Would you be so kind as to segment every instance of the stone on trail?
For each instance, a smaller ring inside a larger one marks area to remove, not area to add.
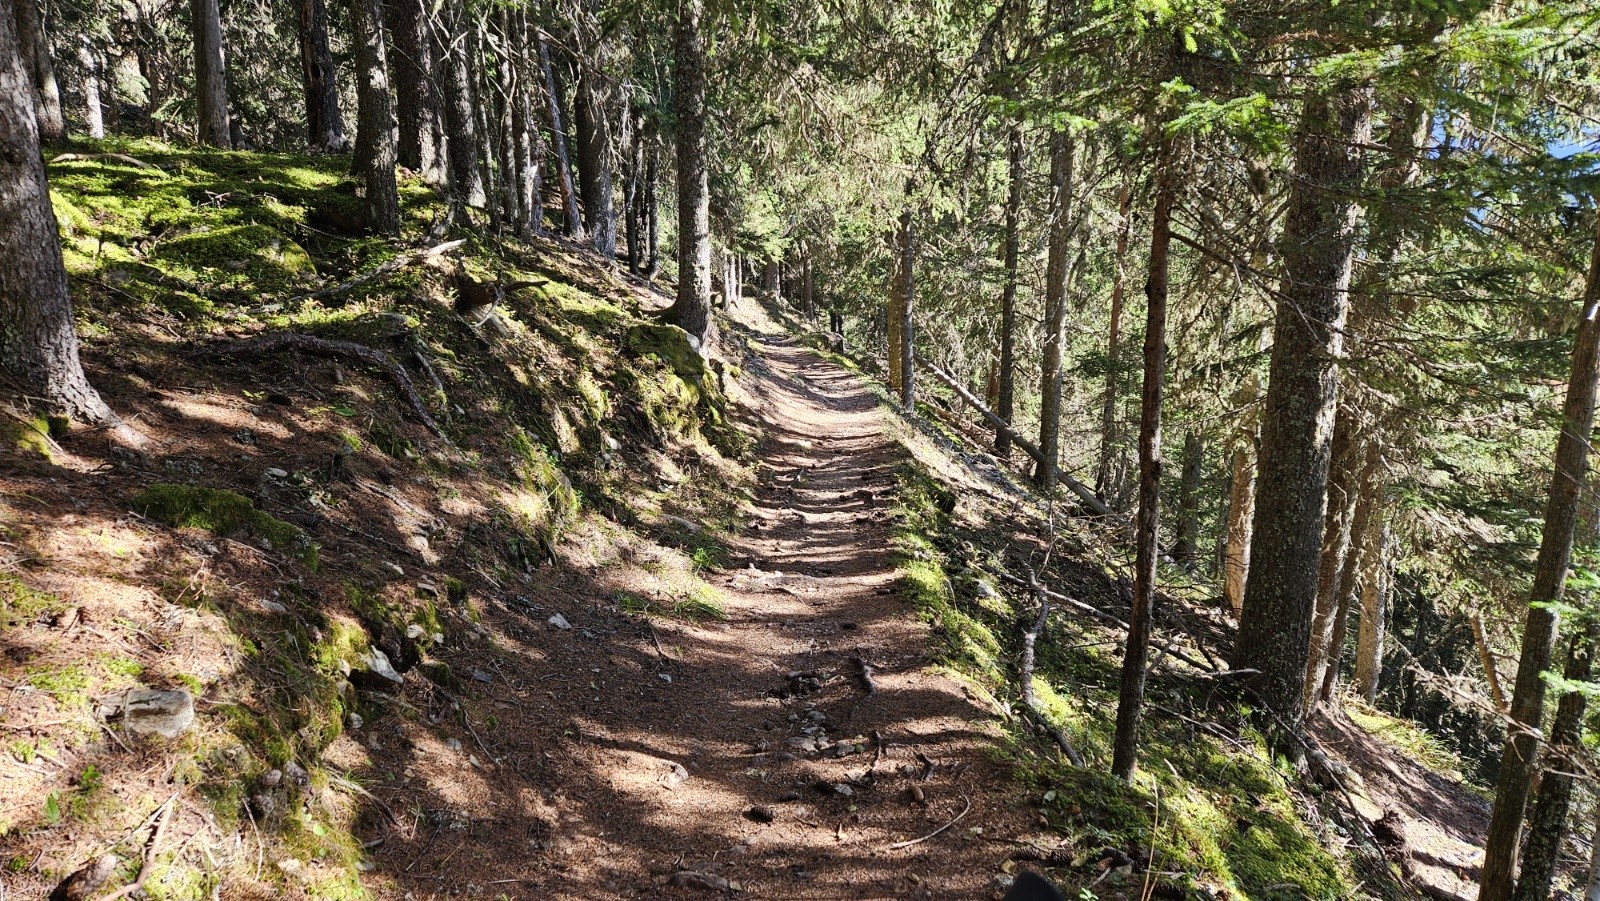
[[[562,614],[556,613],[549,618],[547,622],[551,626],[559,630],[569,630],[573,627]]]
[[[168,739],[176,738],[190,728],[195,718],[192,695],[187,690],[164,690],[143,689],[128,691],[111,697],[101,707],[101,715],[107,719],[120,718],[128,732],[142,735],[157,734]]]

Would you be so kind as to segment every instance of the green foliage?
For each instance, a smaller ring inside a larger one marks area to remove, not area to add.
[[[222,537],[248,535],[266,540],[274,549],[291,553],[313,570],[317,561],[317,546],[309,540],[299,528],[256,509],[253,501],[233,491],[159,482],[137,493],[132,499],[133,506],[145,516],[175,527],[200,529]]]

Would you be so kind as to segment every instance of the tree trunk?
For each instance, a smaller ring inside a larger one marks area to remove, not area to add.
[[[88,381],[80,363],[68,285],[39,144],[32,74],[25,69],[12,17],[0,15],[0,234],[7,236],[0,243],[0,365],[28,397],[38,399],[47,410],[97,424],[110,425],[119,422]]]
[[[1044,460],[1052,465],[1036,465],[1032,479],[1047,497],[1054,489],[1054,474],[1059,462],[1059,437],[1062,390],[1062,366],[1070,249],[1074,145],[1070,134],[1063,129],[1052,136],[1050,218],[1046,278],[1045,323],[1041,369],[1040,434],[1038,445]]]
[[[771,300],[776,300],[780,292],[781,264],[776,258],[766,261],[763,270],[763,281],[762,290]]]
[[[1370,89],[1343,87],[1308,98],[1297,137],[1294,174],[1282,239],[1283,278],[1278,303],[1262,434],[1251,556],[1242,616],[1234,652],[1234,668],[1259,670],[1250,683],[1260,700],[1295,728],[1305,710],[1304,676],[1315,604],[1333,420],[1337,402],[1337,361],[1342,351],[1362,168],[1361,146],[1369,139]]]
[[[99,57],[95,52],[87,35],[80,35],[78,53],[80,64],[84,71],[83,83],[86,125],[89,137],[96,140],[105,138],[105,123],[101,94],[101,84],[105,73],[101,67]]]
[[[1391,539],[1388,523],[1384,522],[1380,530],[1374,554],[1369,559],[1363,558],[1363,575],[1361,589],[1362,606],[1359,624],[1354,683],[1354,689],[1368,703],[1375,703],[1381,676],[1391,589],[1388,561]]]
[[[1545,901],[1549,898],[1576,781],[1575,773],[1581,772],[1583,767],[1582,730],[1588,700],[1582,691],[1568,691],[1561,696],[1551,731],[1546,767],[1528,826],[1528,835],[1513,896],[1514,901]],[[1592,620],[1571,637],[1563,675],[1570,682],[1588,682],[1591,677],[1592,656],[1600,630],[1600,624]]]
[[[676,300],[665,313],[666,319],[686,330],[700,354],[708,355],[715,328],[710,306],[711,278],[711,245],[709,219],[709,196],[706,151],[706,90],[705,45],[702,27],[705,0],[682,0],[676,27],[674,53],[674,99],[677,122],[678,236],[678,284]]]
[[[400,216],[395,167],[396,155],[394,120],[387,69],[381,0],[352,0],[351,14],[355,32],[354,46],[357,81],[358,121],[352,171],[364,184],[366,225],[375,234],[397,237],[400,231]]]
[[[1204,440],[1198,428],[1190,427],[1185,434],[1183,466],[1180,480],[1178,504],[1178,519],[1176,524],[1173,557],[1175,563],[1187,570],[1192,570],[1198,558],[1199,513],[1198,506],[1204,459]]]
[[[913,310],[915,301],[915,231],[912,211],[908,206],[901,214],[896,240],[895,284],[891,292],[888,327],[888,338],[891,388],[899,400],[902,409],[908,412],[914,410],[915,394]]]
[[[529,31],[526,8],[518,8],[514,14],[515,84],[513,101],[514,163],[520,217],[517,223],[517,234],[524,239],[543,235],[542,166],[544,156],[542,140],[533,109],[533,77],[535,69],[529,56]]]
[[[630,135],[624,186],[624,211],[629,271],[635,274],[642,273],[644,266],[644,243],[642,231],[642,212],[644,168],[644,144],[645,118],[630,106]]]
[[[1358,490],[1358,504],[1352,519],[1352,545],[1343,562],[1338,598],[1330,624],[1325,653],[1316,671],[1310,674],[1310,686],[1316,695],[1308,701],[1316,710],[1330,701],[1338,685],[1351,612],[1361,602],[1363,574],[1371,567],[1367,559],[1381,555],[1384,526],[1385,491],[1378,482],[1376,450],[1369,449],[1367,465],[1363,470]]]
[[[1600,901],[1600,804],[1597,804],[1594,815],[1594,830],[1591,837],[1591,846],[1590,859],[1584,895],[1584,901]]]
[[[607,105],[607,95],[601,77],[591,69],[600,55],[600,47],[591,48],[591,59],[579,59],[574,99],[581,194],[585,224],[593,246],[600,255],[608,260],[615,258],[616,240],[616,218],[612,199],[611,142]]]
[[[1101,439],[1095,484],[1095,493],[1103,499],[1113,489],[1111,484],[1113,460],[1119,440],[1116,418],[1116,409],[1119,391],[1121,332],[1121,323],[1124,301],[1124,261],[1128,246],[1131,227],[1132,185],[1125,182],[1120,192],[1118,222],[1115,241],[1115,256],[1110,306],[1105,383],[1101,414]]]
[[[195,84],[198,126],[198,139],[201,143],[226,149],[232,146],[224,56],[218,0],[191,0],[192,27],[195,58]]]
[[[995,412],[1009,425],[1013,422],[1015,402],[1015,346],[1021,210],[1026,178],[1023,137],[1020,126],[1013,125],[1008,134],[1008,159],[1009,169],[1002,256],[1005,274],[1002,292],[999,355],[996,382]],[[1002,459],[1009,459],[1012,449],[1008,430],[996,428],[993,445],[996,455]]]
[[[645,274],[647,278],[653,279],[659,268],[659,209],[658,198],[660,141],[657,135],[652,133],[647,145],[644,208],[646,239],[646,257]]]
[[[37,0],[12,0],[15,17],[16,37],[22,61],[28,77],[22,88],[31,99],[32,107],[37,118],[39,139],[48,143],[65,139],[66,129],[58,82],[55,75],[48,36]]]
[[[475,163],[482,185],[484,200],[481,208],[487,213],[489,230],[497,235],[503,232],[504,195],[500,191],[501,173],[499,162],[501,147],[499,141],[501,134],[499,113],[502,107],[497,84],[493,79],[500,67],[491,58],[491,49],[486,19],[476,16],[469,34],[470,40],[463,45],[468,73],[471,78],[473,103],[472,110],[477,137],[478,152]]]
[[[1558,627],[1558,614],[1550,604],[1563,596],[1578,517],[1580,488],[1586,483],[1589,443],[1594,420],[1597,377],[1600,373],[1600,234],[1597,230],[1573,355],[1572,366],[1555,455],[1555,462],[1510,711],[1511,720],[1501,760],[1480,885],[1479,901],[1506,901],[1511,895],[1524,813],[1534,769],[1545,690],[1544,671],[1549,669]]]
[[[1315,608],[1304,676],[1308,709],[1315,706],[1315,696],[1321,684],[1322,672],[1335,626],[1335,613],[1344,596],[1342,578],[1346,572],[1346,561],[1350,553],[1353,535],[1359,537],[1361,533],[1354,530],[1355,513],[1362,493],[1365,449],[1356,432],[1359,427],[1348,395],[1336,413],[1330,460],[1322,543],[1318,567]]]
[[[1122,667],[1111,774],[1126,781],[1131,781],[1137,753],[1137,732],[1147,672],[1158,561],[1160,485],[1163,465],[1160,438],[1166,355],[1166,320],[1171,212],[1174,200],[1173,174],[1164,169],[1158,173],[1146,287],[1147,314],[1144,344],[1144,364],[1139,442],[1139,504],[1136,517],[1134,586],[1126,651]],[[1161,154],[1160,164],[1165,167],[1173,165],[1169,154]],[[1188,435],[1198,437],[1193,428]]]
[[[432,19],[431,29],[433,40],[431,48],[442,83],[442,118],[446,132],[446,164],[450,196],[453,203],[482,209],[488,198],[479,168],[479,137],[475,114],[465,17],[460,0],[452,0]]]
[[[574,182],[554,70],[543,31],[540,30],[537,41],[538,55],[545,86],[546,112],[550,129],[557,176],[563,204],[565,234],[574,239],[581,239],[584,233],[577,193]]]
[[[1223,564],[1223,593],[1225,601],[1236,618],[1242,614],[1246,579],[1248,571],[1255,499],[1255,475],[1254,458],[1257,445],[1257,431],[1253,415],[1248,414],[1235,437],[1230,466],[1230,489]],[[1254,401],[1254,385],[1251,379],[1246,381],[1250,388],[1250,403]]]
[[[392,0],[385,8],[392,53],[389,59],[393,76],[398,127],[397,159],[400,165],[420,174],[431,184],[442,187],[446,181],[444,137],[440,115],[432,42],[427,39],[421,0]]]
[[[324,0],[296,0],[299,23],[299,35],[309,143],[312,149],[333,153],[343,152],[349,147],[339,106],[337,75],[329,43],[328,14]]]

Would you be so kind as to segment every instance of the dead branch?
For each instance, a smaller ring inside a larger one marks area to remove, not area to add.
[[[965,806],[962,812],[942,826],[925,835],[915,839],[900,842],[887,846],[886,850],[897,850],[913,846],[926,841],[944,832],[967,815],[972,807],[970,798],[964,795],[963,799]]]
[[[151,864],[171,816],[171,811],[178,796],[175,792],[163,806],[161,813],[146,845],[139,874],[135,881],[106,896],[102,901],[112,901],[132,895],[142,890],[151,872]]]
[[[449,445],[450,439],[428,412],[409,375],[391,355],[384,351],[354,342],[321,338],[292,332],[274,332],[246,339],[209,345],[200,349],[198,353],[220,356],[261,356],[287,350],[297,350],[324,356],[350,358],[381,369],[395,385],[420,422]]]
[[[136,158],[129,155],[118,153],[65,153],[59,155],[51,160],[51,164],[79,161],[111,160],[144,169],[165,173],[159,166]]]
[[[1019,670],[1020,695],[1023,706],[1031,714],[1034,722],[1050,736],[1072,764],[1080,768],[1085,766],[1084,760],[1067,738],[1062,730],[1055,726],[1037,702],[1034,689],[1035,650],[1038,637],[1044,630],[1050,610],[1049,598],[1034,580],[1032,587],[1039,602],[1039,612],[1031,628],[1025,632]]]
[[[1043,596],[1067,605],[1091,615],[1123,630],[1129,629],[1128,624],[1114,615],[1077,599],[1041,587],[1036,588]],[[1220,671],[1214,666],[1173,647],[1170,643],[1157,639],[1152,639],[1152,645],[1197,669],[1214,677],[1226,675],[1243,675],[1243,671]],[[1003,572],[996,574],[1002,581],[1034,590],[1034,586],[1024,579]]]
[[[873,678],[873,668],[867,663],[863,657],[858,656],[854,658],[854,662],[859,666],[859,676],[863,685],[865,692],[868,697],[875,695],[877,690],[877,686]]]

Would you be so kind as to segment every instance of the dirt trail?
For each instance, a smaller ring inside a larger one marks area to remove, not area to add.
[[[712,578],[727,594],[726,619],[695,625],[644,621],[601,606],[593,591],[602,574],[572,573],[541,597],[573,618],[571,631],[542,630],[473,694],[503,721],[484,732],[479,750],[503,761],[478,779],[429,764],[439,740],[424,729],[394,724],[397,742],[359,750],[350,763],[393,786],[376,792],[392,808],[423,812],[409,828],[392,830],[378,851],[378,875],[418,899],[461,889],[460,874],[489,898],[718,898],[736,884],[744,897],[782,899],[987,898],[1011,845],[991,840],[1034,827],[1035,814],[990,751],[998,736],[994,714],[949,678],[930,672],[928,628],[896,593],[888,540],[894,464],[901,458],[872,395],[856,377],[770,331],[754,337],[758,358],[747,362],[746,390],[758,400],[768,436],[754,515],[733,548],[736,566]],[[966,816],[932,838],[899,850],[892,845],[926,836],[962,814]],[[675,884],[696,879],[679,871],[705,874],[713,887]],[[475,738],[464,734],[456,757],[474,750]],[[516,636],[516,616],[493,624]],[[872,693],[862,678],[862,662],[871,668]]]

